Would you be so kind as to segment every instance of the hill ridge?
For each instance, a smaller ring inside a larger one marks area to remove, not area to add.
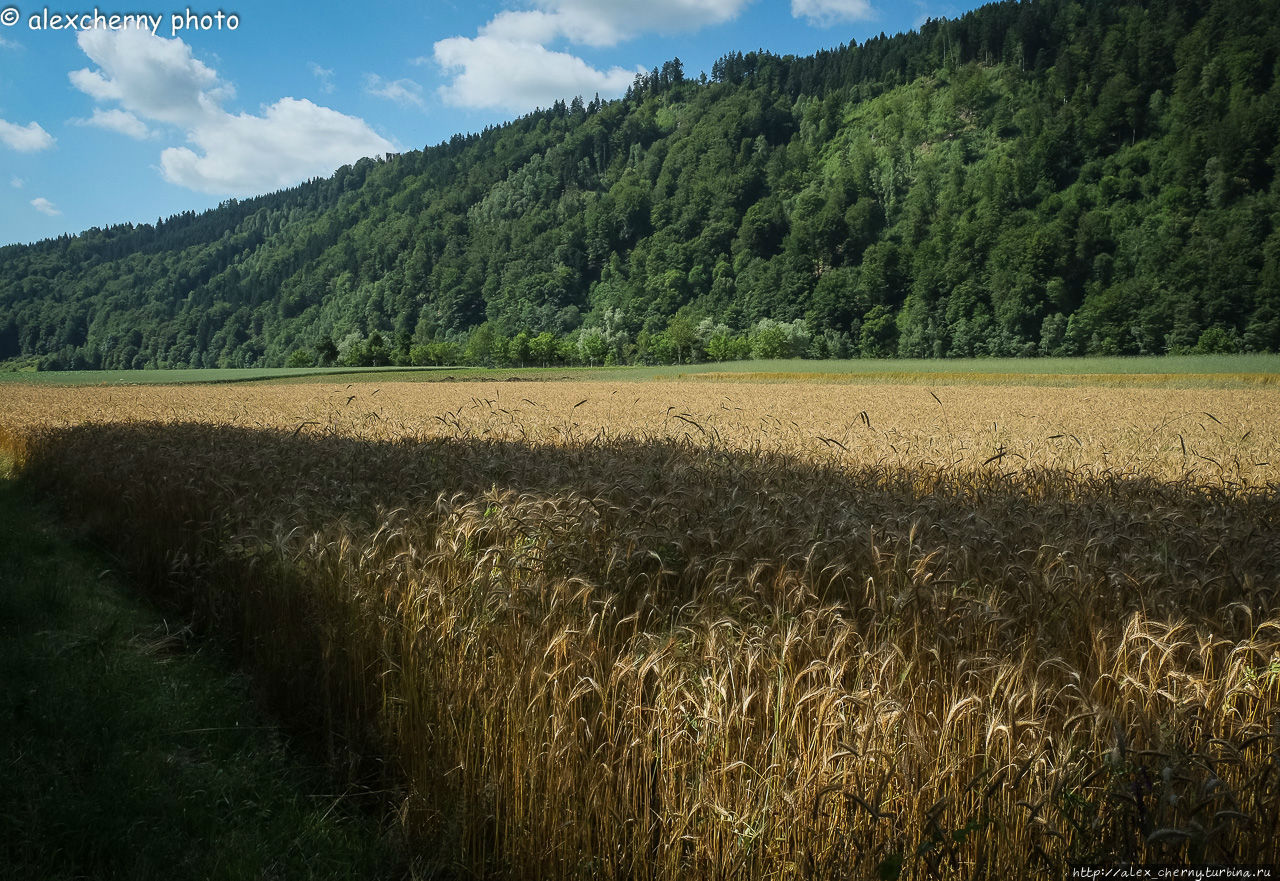
[[[151,224],[116,226],[0,250],[0,361],[38,364],[42,369],[408,363],[520,364],[666,362],[747,357],[1107,355],[1280,350],[1280,146],[1280,13],[1278,2],[1008,0],[901,34],[802,57],[730,52],[696,80],[674,59],[642,76],[616,101],[574,99],[433,147],[356,163],[296,187]]]

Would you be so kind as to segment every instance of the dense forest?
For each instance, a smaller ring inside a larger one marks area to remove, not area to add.
[[[1005,0],[955,19],[801,58],[761,52],[725,55],[707,75],[691,76],[676,59],[636,79],[624,99],[559,102],[507,124],[418,151],[358,163],[288,190],[140,226],[122,225],[0,250],[0,360],[44,369],[397,363],[440,364],[663,363],[755,357],[1003,356],[1278,351],[1280,332],[1280,0]]]

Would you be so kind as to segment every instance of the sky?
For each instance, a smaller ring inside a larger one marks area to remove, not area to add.
[[[229,198],[266,194],[333,171],[360,158],[423,148],[574,96],[619,98],[637,73],[679,56],[687,76],[695,77],[727,52],[760,50],[799,55],[917,27],[928,18],[955,17],[979,4],[964,0],[529,0],[312,2],[304,5],[268,1],[225,8],[200,0],[193,6],[150,6],[130,0],[37,5],[31,0],[0,0],[0,246],[125,222],[142,223],[190,210],[203,211]]]

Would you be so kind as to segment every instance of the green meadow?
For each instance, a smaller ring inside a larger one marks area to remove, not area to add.
[[[632,381],[654,380],[867,382],[1024,384],[1033,385],[1152,385],[1176,387],[1236,387],[1280,383],[1280,355],[1267,354],[1140,357],[800,360],[796,359],[751,360],[658,366],[481,368],[471,367],[375,367],[172,369],[37,372],[30,370],[0,370],[0,384],[17,382],[56,385],[134,385],[254,382],[336,382],[557,380]]]

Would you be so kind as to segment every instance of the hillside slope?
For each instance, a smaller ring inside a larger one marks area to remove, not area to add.
[[[760,53],[722,57],[705,82],[672,61],[637,81],[622,101],[574,101],[435,147],[345,167],[330,178],[151,225],[124,225],[0,251],[0,359],[37,359],[42,367],[270,366],[290,363],[530,363],[720,359],[756,355],[922,356],[1119,354],[1280,350],[1280,1],[1009,0],[909,33],[799,59]]]

